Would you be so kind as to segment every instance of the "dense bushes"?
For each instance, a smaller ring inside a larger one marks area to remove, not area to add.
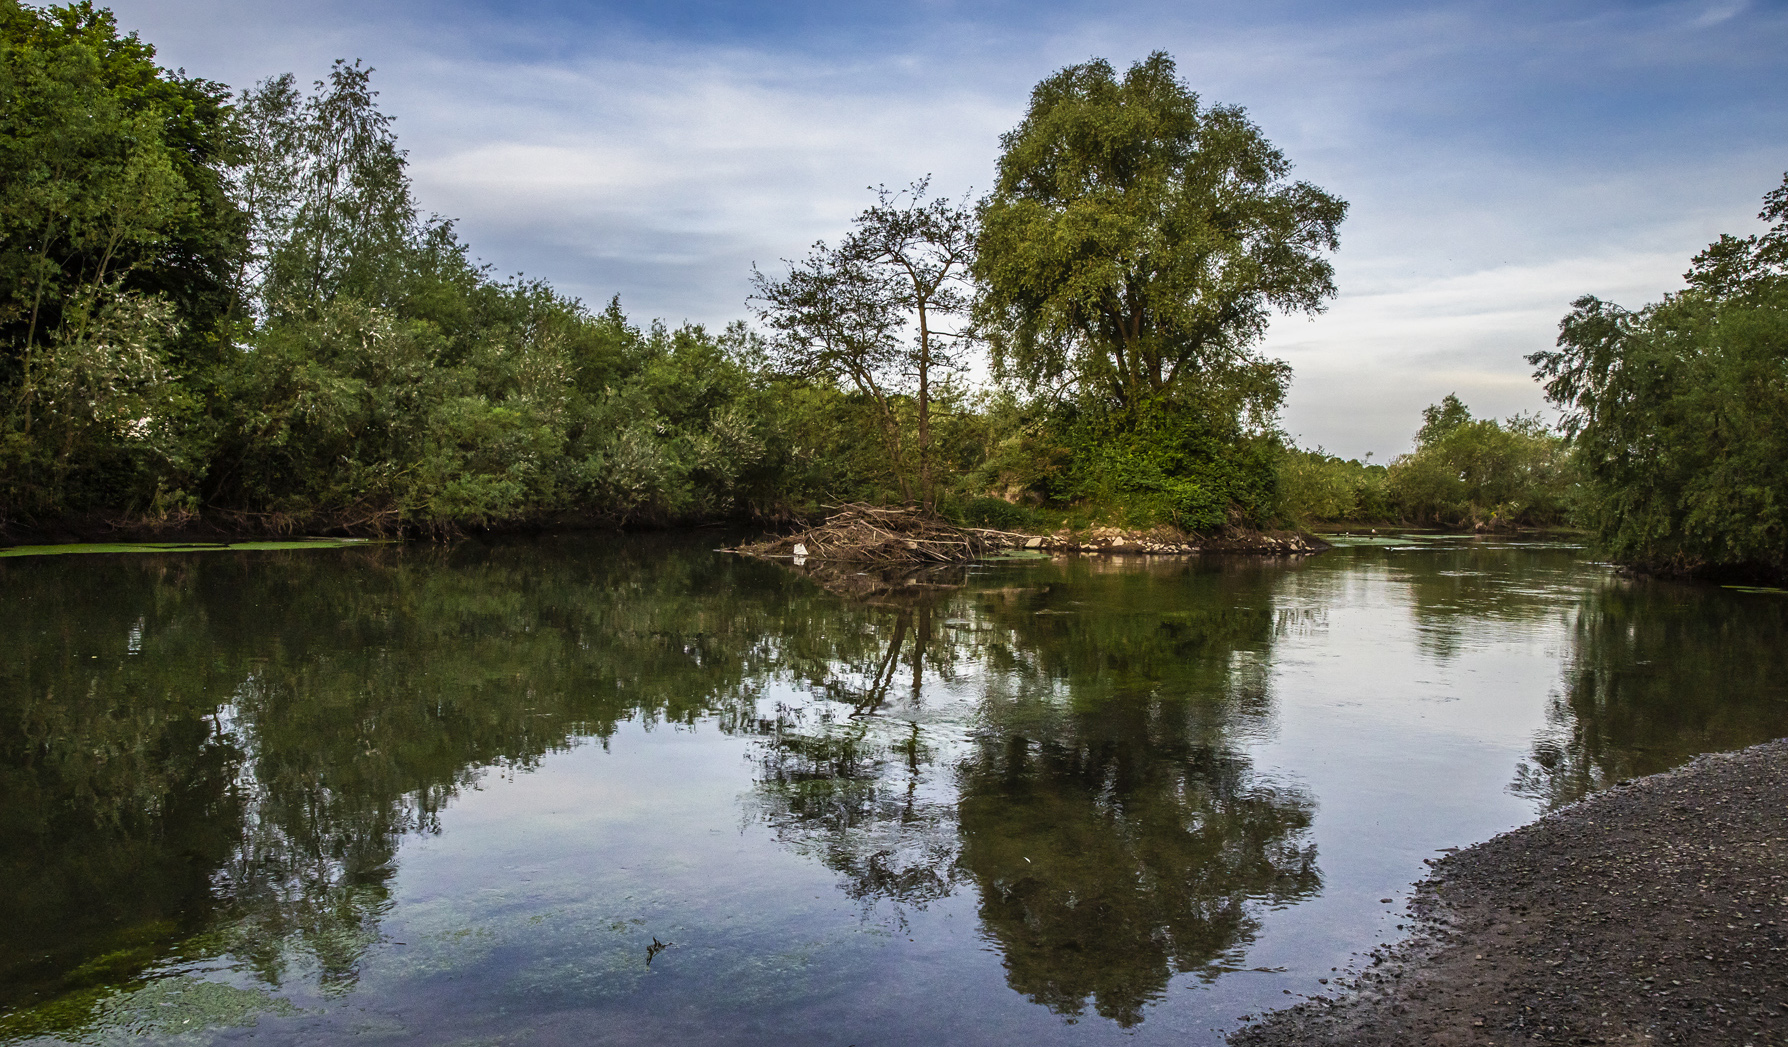
[[[1282,448],[1274,434],[1243,432],[1231,416],[1212,414],[1166,399],[1124,408],[1089,405],[1063,415],[1060,434],[1068,450],[1066,467],[1049,481],[1057,501],[1111,505],[1120,522],[1133,525],[1171,523],[1191,531],[1211,531],[1230,523],[1270,520],[1277,500],[1277,464]]]
[[[1694,259],[1685,290],[1633,313],[1591,297],[1581,298],[1562,323],[1557,350],[1532,356],[1551,399],[1565,409],[1587,486],[1584,520],[1616,558],[1657,569],[1674,571],[1743,570],[1788,574],[1788,181],[1768,195],[1760,217],[1773,224],[1766,233],[1743,238],[1725,236]]]
[[[1304,450],[1293,447],[1288,449],[1279,465],[1280,511],[1285,517],[1300,523],[1377,523],[1398,521],[1401,515],[1391,501],[1386,467],[1356,460],[1345,460],[1321,450]]]
[[[1388,467],[1343,460],[1320,451],[1290,450],[1280,464],[1281,510],[1287,517],[1309,523],[1397,523],[1458,528],[1493,528],[1560,525],[1569,522],[1576,493],[1575,475],[1565,439],[1535,418],[1521,415],[1506,421],[1473,418],[1456,396],[1425,409],[1414,452],[1396,458]]]
[[[790,435],[811,419],[853,430],[853,405],[833,389],[803,389],[794,408],[747,332],[631,326],[616,304],[596,315],[537,281],[495,281],[471,260],[448,222],[419,217],[389,119],[378,110],[367,70],[341,63],[308,95],[282,76],[231,100],[221,87],[157,69],[152,50],[88,5],[37,11],[1,0],[0,221],[4,221],[0,292],[0,520],[178,519],[202,512],[263,528],[434,529],[558,518],[669,523],[764,511],[786,500],[813,497],[835,479]]]
[[[226,91],[219,85],[156,69],[152,50],[132,37],[120,37],[110,15],[83,5],[40,13],[0,0],[0,503],[13,515],[82,511],[124,503],[146,510],[173,496],[204,467],[191,433],[203,414],[202,395],[187,377],[216,363],[230,301],[232,252],[240,237],[240,214],[225,195],[221,170],[235,150]]]
[[[1404,520],[1452,526],[1548,525],[1562,523],[1569,515],[1573,479],[1564,440],[1535,417],[1517,416],[1500,423],[1492,419],[1474,419],[1456,397],[1449,395],[1441,404],[1426,409],[1415,452],[1394,460],[1387,474],[1390,500]]]

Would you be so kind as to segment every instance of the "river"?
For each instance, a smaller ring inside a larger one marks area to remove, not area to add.
[[[1444,849],[1475,843],[1619,780],[1788,733],[1788,595],[1628,579],[1569,542],[1405,536],[1358,539],[1305,559],[1010,558],[943,573],[936,587],[867,602],[835,595],[781,566],[717,553],[712,534],[320,549],[4,558],[0,570],[0,1043],[785,1044],[1217,1044],[1245,1016],[1326,991],[1375,943],[1398,938],[1410,885]]]

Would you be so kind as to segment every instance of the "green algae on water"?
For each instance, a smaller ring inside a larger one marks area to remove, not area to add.
[[[351,538],[307,538],[295,540],[222,543],[187,542],[155,543],[84,543],[57,545],[19,546],[0,549],[0,558],[13,557],[111,553],[245,552],[302,549],[335,549],[382,543],[390,540]]]
[[[267,990],[234,986],[198,977],[184,975],[140,980],[114,987],[95,987],[76,991],[33,1008],[0,1016],[0,1039],[53,1038],[91,1044],[140,1043],[146,1038],[159,1039],[185,1034],[203,1036],[220,1028],[253,1026],[262,1016],[290,1017],[303,1013],[299,1007]]]

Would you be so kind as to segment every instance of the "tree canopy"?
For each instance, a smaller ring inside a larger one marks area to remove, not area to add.
[[[1584,295],[1562,321],[1556,349],[1529,356],[1550,400],[1560,407],[1590,488],[1586,520],[1614,557],[1656,568],[1691,571],[1745,566],[1788,572],[1788,181],[1767,195],[1760,218],[1772,224],[1767,233],[1745,237],[1725,236],[1693,259],[1685,290],[1636,311]]]
[[[984,286],[980,320],[995,334],[999,369],[1037,388],[1063,388],[1121,404],[1223,392],[1241,408],[1277,409],[1285,371],[1252,351],[1274,311],[1316,313],[1335,292],[1330,261],[1347,204],[1311,183],[1287,181],[1291,165],[1237,106],[1205,106],[1178,76],[1172,58],[1158,51],[1132,66],[1121,80],[1103,59],[1065,68],[1036,86],[1023,123],[1003,137],[995,189],[984,202],[976,275]]]
[[[911,388],[915,404],[919,502],[929,508],[936,503],[931,423],[934,382],[959,366],[971,293],[969,281],[976,231],[974,211],[966,204],[928,196],[929,179],[923,179],[901,192],[880,188],[876,203],[859,214],[852,228],[835,249],[816,242],[808,258],[790,265],[787,276],[775,280],[754,269],[752,300],[760,317],[773,331],[772,346],[785,370],[803,377],[846,381],[876,405],[886,445],[905,498],[912,500],[914,489],[906,474],[899,420],[891,397],[896,389]]]
[[[87,3],[39,10],[0,0],[0,389],[8,393],[0,413],[0,492],[17,512],[66,507],[70,490],[157,487],[157,479],[189,468],[178,432],[193,405],[192,390],[174,381],[177,371],[198,372],[219,358],[231,302],[230,274],[240,238],[241,216],[226,193],[220,171],[236,154],[237,141],[223,86],[157,68],[153,49],[132,34],[122,36],[111,13]]]
[[[842,501],[896,499],[1018,526],[1031,510],[1087,512],[1136,526],[1172,522],[1196,529],[1271,522],[1282,450],[1275,420],[1290,371],[1254,350],[1272,312],[1318,310],[1335,289],[1328,258],[1345,204],[1301,181],[1239,108],[1203,106],[1160,53],[1119,76],[1103,61],[1069,68],[1038,85],[1026,120],[1007,137],[994,192],[980,203],[930,196],[928,180],[878,194],[843,236],[755,288],[764,334],[631,324],[616,302],[596,311],[535,279],[494,279],[446,219],[426,215],[412,191],[394,116],[381,110],[371,68],[341,60],[311,85],[284,73],[241,91],[157,66],[154,48],[90,3],[47,8],[0,0],[0,529],[58,530],[213,525],[229,530],[438,531],[547,521],[668,524],[740,515],[786,518]],[[989,339],[1000,389],[969,389],[965,347]]]

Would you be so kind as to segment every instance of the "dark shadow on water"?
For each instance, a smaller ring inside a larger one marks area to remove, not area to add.
[[[1535,741],[1531,759],[1518,768],[1512,789],[1546,809],[1559,807],[1624,780],[1672,769],[1700,754],[1739,748],[1788,735],[1788,597],[1734,592],[1705,585],[1612,577],[1585,594],[1572,613],[1573,647],[1547,709],[1548,726]]]

